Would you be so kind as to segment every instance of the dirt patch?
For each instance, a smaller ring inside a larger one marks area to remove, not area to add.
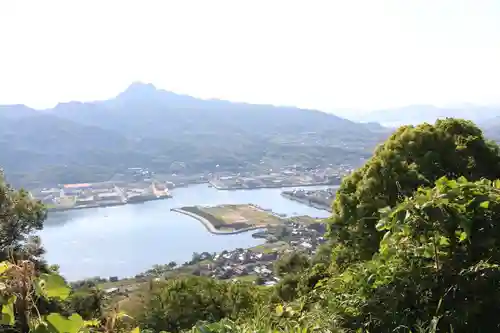
[[[200,209],[220,220],[226,225],[235,225],[244,224],[252,226],[257,226],[278,225],[283,223],[282,219],[274,215],[270,212],[262,210],[262,209],[252,205],[221,205],[213,207],[204,207]]]
[[[283,224],[284,220],[279,217],[274,215],[270,212],[261,209],[255,206],[246,204],[247,205],[222,205],[211,207],[194,206],[182,207],[182,210],[196,214],[207,220],[217,229],[221,230],[223,229],[238,230],[255,227],[265,227],[268,225],[278,225]]]

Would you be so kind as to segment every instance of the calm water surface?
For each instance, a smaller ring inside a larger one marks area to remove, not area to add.
[[[329,213],[283,198],[280,194],[283,189],[272,189],[219,191],[204,184],[172,190],[173,198],[139,204],[51,213],[47,222],[40,234],[44,245],[47,251],[46,258],[50,264],[60,264],[62,274],[71,281],[87,277],[99,276],[106,277],[112,276],[127,277],[145,271],[155,264],[164,264],[174,260],[179,264],[191,259],[192,252],[217,252],[259,245],[262,241],[251,237],[251,232],[235,235],[214,235],[207,232],[200,222],[187,216],[170,211],[170,209],[188,205],[242,204],[253,203],[280,213],[291,215],[309,215],[315,217],[327,217]]]

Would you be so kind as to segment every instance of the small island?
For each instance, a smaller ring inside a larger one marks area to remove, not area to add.
[[[171,209],[173,211],[190,216],[200,221],[206,228],[210,232],[216,234],[233,234],[240,233],[252,230],[261,229],[271,226],[281,225],[286,221],[276,214],[265,210],[255,205],[249,204],[226,204],[211,207],[203,206],[189,206]]]

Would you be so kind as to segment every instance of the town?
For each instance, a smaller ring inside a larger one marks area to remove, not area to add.
[[[299,252],[311,256],[315,254],[317,247],[325,241],[323,236],[325,232],[324,225],[320,223],[315,223],[306,225],[289,220],[282,226],[273,228],[267,231],[267,243],[257,247],[248,249],[237,249],[233,251],[225,251],[214,256],[205,258],[201,255],[199,260],[206,260],[202,263],[198,261],[194,274],[208,276],[219,279],[243,279],[265,285],[274,285],[279,281],[279,277],[276,276],[273,268],[274,262],[284,255],[294,252]]]
[[[49,211],[67,210],[109,206],[123,205],[129,203],[136,203],[153,200],[170,198],[171,196],[167,187],[163,184],[154,181],[150,182],[131,183],[123,184],[118,183],[72,184],[66,184],[57,187],[45,189],[35,192],[31,192],[32,196],[38,199],[46,206]]]
[[[341,165],[336,167],[320,168],[304,168],[294,167],[282,168],[278,170],[269,169],[258,174],[254,173],[240,173],[236,174],[226,173],[213,174],[209,181],[210,185],[218,189],[223,190],[269,188],[295,187],[321,185],[339,185],[343,176],[352,172],[352,166],[346,165]]]
[[[348,165],[341,165],[337,167],[315,168],[287,167],[272,171],[272,169],[258,173],[250,172],[232,173],[224,172],[193,175],[173,174],[161,174],[153,172],[146,168],[134,167],[117,174],[108,182],[73,184],[61,184],[48,188],[34,189],[30,191],[31,195],[46,205],[49,210],[57,211],[129,204],[172,197],[170,190],[195,184],[207,183],[215,189],[223,190],[295,187],[317,185],[339,185],[342,177],[352,171],[352,167]],[[297,192],[297,194],[289,195],[285,191],[284,196],[311,205],[318,204],[323,210],[323,204],[328,202],[328,196],[318,191],[318,197],[324,197],[326,201],[322,202],[313,200],[309,202],[303,201],[302,194],[307,192]]]
[[[324,235],[326,231],[326,226],[322,220],[307,216],[298,216],[285,219],[283,224],[269,227],[263,231],[256,232],[253,236],[257,238],[264,238],[266,243],[247,249],[240,248],[230,251],[223,251],[219,253],[193,253],[192,259],[180,265],[174,262],[163,265],[156,265],[147,271],[132,278],[121,280],[117,277],[88,279],[87,281],[99,282],[107,293],[127,295],[152,279],[157,280],[172,278],[176,276],[187,275],[205,276],[228,281],[246,281],[261,285],[271,286],[281,281],[274,268],[275,262],[284,256],[294,253],[300,253],[310,257],[315,255],[319,246],[325,242]],[[80,281],[72,283],[77,286],[86,282]]]
[[[191,270],[191,274],[213,277],[219,279],[230,280],[234,279],[239,280],[256,281],[260,284],[269,285],[275,284],[280,279],[275,274],[273,267],[275,261],[284,255],[294,252],[299,252],[312,257],[316,253],[317,247],[325,241],[323,236],[326,231],[325,225],[319,220],[306,216],[287,218],[282,225],[269,227],[266,231],[254,233],[254,237],[266,238],[266,243],[249,249],[237,249],[233,251],[226,251],[216,254],[203,253],[199,255],[195,253],[192,260],[183,264],[181,271]]]

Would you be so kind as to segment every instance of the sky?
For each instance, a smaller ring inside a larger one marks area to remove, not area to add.
[[[152,83],[159,88],[203,98],[217,98],[239,101],[306,107],[324,110],[370,110],[414,104],[444,105],[470,103],[483,105],[500,104],[500,0],[303,0],[226,0],[160,0],[156,1],[100,0],[71,1],[65,0],[0,0],[0,104],[24,104],[37,108],[53,107],[57,102],[98,100],[112,98],[134,81]]]

